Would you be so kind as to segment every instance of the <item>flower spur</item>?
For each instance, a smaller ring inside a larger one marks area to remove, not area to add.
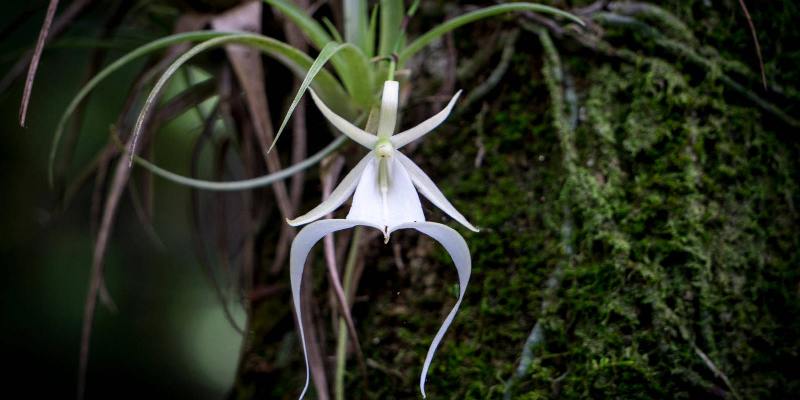
[[[429,365],[438,346],[458,310],[469,280],[471,269],[471,258],[465,241],[455,230],[442,224],[426,222],[417,191],[452,218],[472,231],[478,231],[446,198],[430,178],[410,159],[397,150],[432,131],[446,119],[452,110],[461,92],[456,93],[444,109],[415,127],[393,135],[397,120],[399,85],[398,81],[386,81],[384,85],[377,131],[377,135],[362,130],[333,112],[311,91],[313,100],[323,115],[333,126],[370,151],[342,180],[327,199],[307,213],[287,222],[293,226],[308,224],[296,236],[291,246],[290,259],[291,288],[298,322],[302,321],[299,298],[301,281],[307,256],[314,244],[327,234],[360,225],[379,229],[384,235],[384,241],[388,242],[391,233],[401,229],[415,229],[431,237],[440,243],[453,259],[459,277],[459,297],[434,338],[427,353],[420,379],[420,391],[425,398],[424,386]],[[317,220],[341,206],[353,194],[353,199],[351,208],[345,219],[335,219]],[[299,324],[306,367],[306,382],[300,398],[304,396],[309,384],[309,367],[303,327]]]

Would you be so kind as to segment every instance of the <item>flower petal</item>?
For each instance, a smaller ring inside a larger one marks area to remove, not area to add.
[[[354,194],[351,209],[345,219],[366,221],[385,228],[384,233],[388,239],[388,231],[394,226],[404,223],[425,221],[423,210],[416,190],[405,168],[397,161],[395,156],[389,160],[389,187],[384,199],[378,184],[378,159],[374,158],[365,168]]]
[[[448,117],[461,93],[460,89],[453,97],[445,108],[441,111],[415,127],[399,133],[391,137],[390,140],[394,147],[398,149],[419,138],[431,131],[441,124]]]
[[[374,146],[378,139],[378,137],[367,132],[357,127],[343,118],[336,114],[323,103],[316,94],[314,90],[310,89],[313,100],[322,114],[332,125],[356,142],[371,150]]]
[[[429,222],[423,222],[419,223],[407,223],[394,227],[392,231],[402,229],[413,228],[431,237],[442,245],[452,258],[457,270],[459,282],[459,295],[457,301],[439,329],[430,346],[427,353],[420,378],[420,388],[423,398],[426,397],[424,385],[425,386],[426,377],[430,364],[438,346],[453,320],[459,308],[468,284],[471,272],[471,257],[465,240],[453,229],[442,224]]]
[[[306,226],[298,232],[293,241],[291,246],[290,257],[290,276],[292,295],[305,360],[306,372],[306,378],[304,387],[298,399],[303,398],[308,388],[310,375],[306,344],[302,322],[302,311],[300,307],[300,292],[303,274],[307,257],[311,249],[321,238],[330,233],[359,225],[363,225],[375,228],[380,230],[381,228],[367,222],[351,220],[334,219],[317,221]]]
[[[467,228],[475,232],[479,231],[477,228],[467,221],[465,217],[453,206],[430,178],[426,175],[424,171],[420,168],[409,158],[397,150],[394,157],[404,166],[417,190],[437,207],[444,211],[449,216]]]
[[[378,130],[377,132],[379,137],[385,138],[391,136],[394,132],[396,123],[399,98],[399,82],[395,81],[387,81],[384,83],[380,113],[380,120]]]
[[[319,219],[336,209],[349,198],[355,189],[364,170],[373,158],[372,153],[368,153],[342,180],[338,186],[333,191],[327,199],[304,215],[291,220],[287,220],[287,223],[292,226],[299,226]]]

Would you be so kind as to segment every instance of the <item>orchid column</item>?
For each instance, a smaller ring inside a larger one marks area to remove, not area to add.
[[[478,231],[446,198],[430,178],[410,159],[397,150],[432,131],[446,119],[461,93],[456,93],[444,109],[415,127],[393,135],[397,120],[399,85],[397,81],[390,80],[384,83],[377,135],[362,130],[330,110],[312,90],[313,101],[331,124],[350,138],[371,151],[344,177],[328,199],[304,215],[287,222],[293,226],[308,224],[297,235],[292,244],[290,258],[291,287],[298,321],[302,321],[300,305],[300,286],[307,256],[314,244],[329,233],[361,225],[381,230],[387,243],[392,232],[402,229],[413,228],[431,237],[440,243],[450,255],[457,269],[459,280],[459,297],[434,338],[427,353],[420,378],[420,391],[425,398],[424,388],[427,372],[436,349],[458,310],[469,280],[471,269],[471,257],[465,241],[457,231],[442,224],[426,221],[417,191],[451,217],[472,231]],[[342,205],[352,194],[353,199],[351,208],[345,219],[318,220]],[[309,382],[309,367],[303,328],[300,322],[300,333],[306,362],[306,381],[300,399],[305,395]]]

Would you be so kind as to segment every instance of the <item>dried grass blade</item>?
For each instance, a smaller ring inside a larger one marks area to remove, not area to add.
[[[292,152],[291,157],[293,165],[299,162],[306,158],[307,152],[307,134],[305,101],[301,99],[296,108],[296,115],[292,124],[293,133]],[[288,43],[301,51],[308,52],[308,47],[299,28],[293,24],[287,21],[284,25],[284,29]],[[304,179],[304,173],[301,172],[293,176],[290,185],[290,199],[294,210],[299,209],[299,204],[302,199]],[[308,0],[297,0],[295,4],[304,9],[308,9],[310,5]],[[300,81],[295,79],[296,89],[299,89]]]
[[[50,29],[50,38],[54,38],[60,34],[72,20],[75,17],[92,1],[90,0],[76,0],[67,7],[58,18],[56,18]],[[18,60],[0,82],[0,93],[4,92],[25,70],[32,57],[33,52],[28,52]]]
[[[88,102],[83,102],[75,109],[72,120],[72,123],[66,133],[63,145],[63,156],[59,161],[56,169],[59,175],[56,182],[63,182],[64,175],[71,165],[78,141],[78,137],[82,127],[85,113]],[[99,36],[100,39],[107,40],[112,38],[120,27],[122,22],[133,4],[128,2],[121,2],[113,6],[113,10],[109,18],[104,22],[102,31]],[[93,50],[81,85],[87,84],[98,72],[102,68],[104,59],[106,58],[109,48],[101,47]]]
[[[239,325],[230,311],[228,298],[224,292],[225,282],[220,282],[221,279],[214,273],[214,265],[207,251],[206,240],[202,228],[202,219],[203,215],[200,194],[197,190],[191,190],[191,199],[192,221],[193,229],[191,229],[195,251],[206,276],[214,290],[219,302],[222,306],[225,318],[231,327],[240,334],[244,335],[244,330]],[[213,128],[219,114],[218,108],[211,112],[205,121],[202,133],[195,143],[192,153],[191,164],[191,172],[192,176],[197,176],[200,154],[204,146],[210,139],[213,132]],[[229,270],[223,268],[222,273],[223,279]]]
[[[77,396],[79,400],[83,398],[85,392],[86,376],[93,317],[95,312],[98,294],[100,290],[103,274],[103,260],[119,202],[129,177],[131,169],[127,167],[125,158],[120,158],[117,163],[111,188],[107,197],[100,227],[94,248],[90,283],[85,303],[84,310],[81,340]]]
[[[27,112],[33,85],[41,56],[47,38],[58,6],[59,0],[50,0],[43,24],[40,30],[34,52],[32,56],[25,82],[19,113],[19,122],[22,127],[25,127]]]
[[[106,201],[94,248],[89,288],[85,302],[79,360],[78,385],[78,399],[82,399],[85,392],[86,376],[92,325],[97,299],[103,288],[103,264],[105,253],[120,200],[130,178],[131,169],[127,165],[125,157],[120,157],[117,163],[111,186]],[[157,113],[146,117],[139,121],[145,133],[152,122],[168,120],[183,113],[188,108],[202,99],[207,86],[202,83],[184,91]],[[127,147],[131,147],[135,137],[128,138]],[[111,140],[119,140],[114,131]]]
[[[226,45],[225,50],[241,87],[244,91],[247,107],[252,119],[258,141],[269,172],[273,173],[281,170],[281,163],[278,154],[264,151],[274,140],[274,129],[269,113],[269,107],[265,85],[264,67],[259,52],[255,48],[239,45]],[[250,31],[258,33],[261,29],[262,3],[257,1],[244,4],[227,12],[211,21],[211,25],[217,30],[224,31]],[[281,233],[272,270],[277,270],[284,264],[288,255],[289,242],[293,236],[293,229],[281,223]],[[279,181],[272,186],[278,206],[283,218],[290,218],[294,211],[285,182]]]

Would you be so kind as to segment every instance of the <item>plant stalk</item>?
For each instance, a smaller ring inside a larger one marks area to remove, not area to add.
[[[338,323],[336,353],[336,359],[334,385],[334,395],[336,400],[344,400],[344,374],[346,363],[346,354],[348,337],[346,324],[343,318],[339,316]],[[343,288],[348,307],[352,306],[354,296],[353,279],[356,261],[358,256],[358,249],[362,233],[362,229],[358,226],[354,231],[345,266],[343,281]]]

